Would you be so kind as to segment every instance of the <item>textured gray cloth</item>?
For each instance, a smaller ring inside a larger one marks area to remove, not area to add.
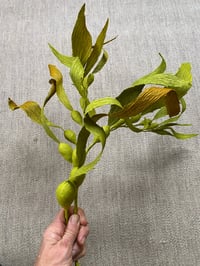
[[[199,164],[200,158],[199,137],[182,142],[172,138],[149,134],[135,134],[125,130],[119,130],[109,139],[101,161],[96,168],[88,176],[80,192],[80,206],[84,208],[90,224],[90,234],[87,244],[87,256],[81,260],[81,265],[92,265],[176,266],[200,266],[200,175]],[[57,184],[63,180],[69,171],[69,167],[57,152],[57,146],[48,138],[40,127],[30,121],[22,111],[11,112],[6,104],[9,96],[19,104],[29,99],[42,103],[49,89],[47,64],[55,64],[62,70],[66,70],[56,60],[48,48],[48,42],[64,53],[70,53],[70,38],[71,30],[83,1],[23,0],[0,0],[0,61],[1,88],[0,107],[1,143],[0,164],[1,168],[0,187],[0,265],[5,266],[33,266],[43,231],[55,215],[59,208],[54,195]],[[88,27],[95,38],[109,16],[110,22],[107,39],[118,35],[117,40],[107,46],[110,57],[109,61],[102,72],[96,76],[96,80],[91,89],[91,97],[117,96],[121,90],[127,87],[137,78],[153,70],[160,63],[159,52],[167,59],[169,71],[175,71],[183,61],[191,61],[193,68],[193,88],[186,97],[188,108],[182,119],[183,123],[192,123],[193,127],[187,130],[198,133],[200,124],[199,94],[200,80],[200,2],[196,0],[159,0],[155,1],[143,0],[105,0],[101,1],[85,0]],[[48,108],[48,116],[54,121],[58,121],[66,127],[71,127],[71,122],[60,105],[53,99],[52,108]],[[66,74],[65,85],[73,102],[78,99]]]

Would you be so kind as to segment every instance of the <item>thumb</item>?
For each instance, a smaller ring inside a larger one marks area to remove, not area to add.
[[[80,220],[79,215],[75,214],[74,214],[72,215],[71,215],[67,224],[67,226],[65,232],[63,236],[63,244],[66,246],[70,246],[72,247],[78,235],[80,224]]]

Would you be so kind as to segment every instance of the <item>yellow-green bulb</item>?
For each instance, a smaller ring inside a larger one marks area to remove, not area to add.
[[[58,202],[63,208],[67,208],[70,207],[73,202],[75,198],[76,193],[75,188],[73,184],[67,180],[66,180],[62,182],[58,185],[58,186],[56,190],[56,197]]]

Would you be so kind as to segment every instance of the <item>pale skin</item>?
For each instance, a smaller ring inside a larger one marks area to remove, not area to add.
[[[84,256],[86,251],[86,239],[89,233],[89,229],[87,220],[83,210],[79,208],[78,210],[78,214],[73,214],[73,207],[70,210],[70,215],[68,223],[66,224],[64,216],[64,210],[59,211],[52,223],[48,226],[43,235],[43,239],[37,259],[34,266],[72,266],[74,262]]]

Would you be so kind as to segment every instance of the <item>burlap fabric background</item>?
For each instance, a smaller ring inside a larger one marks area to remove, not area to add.
[[[106,266],[116,265],[153,266],[200,266],[200,202],[199,137],[186,141],[179,141],[173,138],[147,134],[138,135],[125,130],[119,130],[110,137],[102,159],[94,171],[89,174],[80,192],[80,205],[85,209],[90,225],[90,235],[87,242],[88,250],[87,255],[81,262],[83,266],[93,265]],[[64,53],[70,53],[70,38],[71,30],[83,1],[23,0],[0,0],[0,73],[1,77],[0,110],[1,149],[0,158],[1,175],[0,180],[0,265],[5,266],[33,266],[43,231],[59,209],[54,195],[57,184],[64,179],[70,169],[57,152],[57,146],[48,138],[40,127],[30,121],[22,111],[12,112],[7,108],[7,98],[11,96],[18,104],[28,100],[35,100],[41,104],[49,89],[49,76],[47,64],[55,64],[62,70],[66,70],[56,60],[48,48],[48,42]],[[96,80],[91,90],[91,97],[117,96],[122,89],[127,87],[137,78],[149,72],[160,63],[160,59],[157,53],[161,52],[168,62],[168,70],[175,71],[183,61],[191,61],[193,68],[193,88],[186,97],[188,108],[181,122],[193,123],[192,132],[199,133],[200,117],[199,101],[200,73],[200,2],[196,0],[160,0],[154,1],[144,0],[105,0],[101,1],[85,0],[88,26],[95,38],[108,16],[110,20],[108,39],[118,35],[118,39],[106,47],[111,58],[103,71],[96,76]],[[71,127],[71,121],[58,102],[53,99],[52,106],[48,108],[48,115],[53,121],[57,121],[67,127]],[[65,84],[74,103],[77,99],[77,95],[66,75]]]

